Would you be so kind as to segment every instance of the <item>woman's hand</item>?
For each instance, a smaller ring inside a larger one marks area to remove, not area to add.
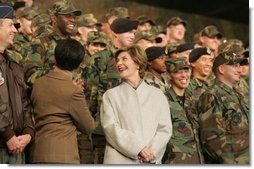
[[[153,151],[149,148],[148,147],[144,147],[140,152],[138,155],[139,155],[139,160],[141,163],[148,162],[155,160],[155,155]]]

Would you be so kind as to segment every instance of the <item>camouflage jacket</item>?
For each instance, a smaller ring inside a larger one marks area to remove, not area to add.
[[[120,84],[121,82],[120,76],[118,74],[116,70],[115,65],[114,53],[116,49],[112,50],[105,50],[95,54],[94,59],[94,63],[91,68],[88,72],[87,74],[88,76],[87,81],[92,84],[91,89],[91,94],[90,99],[91,105],[90,110],[92,110],[92,112],[95,112],[96,122],[97,127],[94,131],[95,135],[96,134],[104,135],[100,123],[100,110],[99,112],[101,101],[102,103],[102,97],[106,90],[107,90]]]
[[[26,81],[30,88],[31,88],[34,83],[36,79],[44,75],[50,71],[53,67],[55,63],[54,62],[54,51],[57,44],[57,41],[61,38],[53,33],[40,39],[35,39],[32,43],[31,47],[32,49],[28,55],[28,60],[26,60],[25,73],[25,77]]]
[[[31,38],[20,33],[14,36],[14,44],[7,49],[7,53],[11,60],[15,61],[15,62],[20,64],[23,68],[24,67],[26,58],[28,53],[31,49]]]
[[[162,92],[168,97],[170,96],[168,96],[169,90],[171,85],[168,83],[169,81],[167,78],[167,76],[163,75],[162,76],[163,81],[162,81],[155,76],[155,75],[148,71],[146,71],[145,74],[144,78],[143,78],[147,84],[151,85],[160,89],[161,89]]]
[[[208,154],[209,160],[215,163],[238,164],[249,164],[249,107],[244,102],[240,95],[234,90],[230,88],[223,83],[216,79],[214,85],[209,88],[206,92],[202,94],[199,100],[198,107],[198,111],[200,123],[200,138],[203,146],[203,150]]]
[[[235,85],[234,84],[234,89],[239,93],[241,94],[243,99],[244,99],[244,102],[249,105],[249,86],[248,84],[243,77],[241,77],[239,82]]]
[[[192,76],[189,84],[185,91],[186,95],[187,95],[191,98],[192,102],[193,102],[189,108],[192,109],[189,111],[193,113],[193,116],[196,120],[198,124],[198,119],[196,110],[197,108],[197,103],[201,94],[205,92],[209,86],[210,85],[206,82],[202,80],[200,80]],[[198,128],[197,126],[196,128]]]
[[[179,163],[183,164],[186,163],[190,163],[190,160],[187,159],[193,157],[191,156],[196,156],[191,163],[195,163],[198,164],[203,163],[203,158],[200,146],[199,137],[198,139],[197,133],[191,121],[192,116],[191,118],[188,114],[186,110],[187,110],[189,106],[187,101],[186,100],[188,96],[184,95],[184,101],[178,98],[172,88],[169,89],[168,96],[169,102],[172,122],[173,128],[173,133],[171,138],[167,146],[167,150],[165,154],[163,159],[164,163]],[[175,154],[178,154],[176,158]]]

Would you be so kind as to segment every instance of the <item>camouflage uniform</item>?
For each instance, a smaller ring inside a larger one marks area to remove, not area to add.
[[[234,89],[239,93],[240,93],[244,101],[248,106],[249,104],[249,86],[247,82],[246,82],[244,78],[241,77],[239,82],[235,85],[234,84]]]
[[[25,72],[26,83],[29,85],[30,89],[31,89],[36,79],[46,74],[49,70],[53,68],[54,62],[54,50],[57,44],[57,41],[61,39],[60,38],[59,36],[53,33],[46,37],[45,37],[33,42],[32,50],[29,54],[29,59],[26,61]]]
[[[193,121],[192,112],[191,114],[189,108],[193,102],[192,98],[188,95],[184,94],[183,97],[178,97],[171,86],[167,94],[169,102],[172,122],[173,126],[173,134],[167,146],[167,148],[163,158],[163,163],[182,164],[198,164],[203,163],[203,157],[202,153],[199,139],[197,131],[195,127],[194,128],[195,123]],[[177,72],[179,70],[185,68],[189,68],[189,66],[185,59],[186,58],[173,58],[167,60],[166,63],[168,72],[171,73]]]
[[[196,113],[197,103],[199,98],[202,93],[206,91],[209,86],[209,84],[205,81],[198,79],[193,76],[192,76],[190,80],[190,82],[188,86],[185,91],[186,93],[186,95],[190,96],[191,99],[194,103],[192,108],[191,108],[193,113],[194,119],[195,117],[196,121],[198,121],[197,114],[196,115],[197,111]]]
[[[207,154],[206,160],[212,163],[241,164],[249,164],[249,107],[244,100],[242,96],[238,91],[234,90],[233,82],[227,80],[223,83],[224,78],[222,77],[225,75],[218,73],[215,75],[219,77],[215,81],[213,85],[204,93],[200,97],[198,105],[198,111],[200,126],[200,136],[203,147],[203,149]],[[219,54],[214,61],[213,68],[213,72],[219,71],[218,67],[222,65],[231,65],[232,67],[237,66],[234,71],[240,72],[238,65],[247,59],[240,56],[236,53],[229,50]],[[227,77],[229,73],[225,73]]]
[[[46,74],[52,68],[55,63],[54,62],[54,50],[56,46],[57,42],[57,41],[61,39],[59,35],[58,35],[54,32],[53,32],[47,36],[45,36],[36,41],[36,43],[33,43],[33,46],[31,46],[32,50],[29,54],[29,58],[26,64],[25,69],[25,75],[26,81],[30,88],[32,88],[32,84],[33,86],[35,80],[40,77]],[[61,1],[55,2],[53,6],[49,9],[49,13],[50,15],[61,14],[67,14],[72,13],[77,16],[81,15],[81,11],[75,8],[70,1],[63,0]],[[32,58],[33,60],[29,59]]]
[[[95,58],[95,63],[92,67],[93,77],[97,78],[93,80],[97,80],[98,83],[93,86],[93,89],[91,95],[91,99],[95,100],[96,98],[97,102],[96,124],[96,126],[97,126],[92,135],[93,143],[94,143],[95,159],[94,159],[96,164],[97,163],[102,164],[103,163],[106,140],[100,122],[100,113],[99,109],[102,101],[102,97],[106,90],[107,90],[116,86],[120,84],[121,80],[115,68],[115,60],[113,56],[113,54],[110,50],[106,50],[99,53],[98,54]],[[97,71],[97,74],[93,74],[96,72]],[[98,70],[94,71],[93,70],[97,69]]]
[[[86,53],[83,61],[80,67],[80,76],[83,81],[84,81],[85,85],[85,93],[87,97],[87,98],[90,102],[91,95],[91,91],[95,89],[91,88],[95,85],[92,84],[96,84],[94,80],[92,80],[92,77],[90,78],[92,70],[91,69],[95,62],[96,53],[92,55],[90,54],[88,50],[86,50]],[[99,43],[103,44],[107,46],[107,43],[105,35],[103,32],[91,31],[88,33],[87,45],[89,45],[91,43]],[[90,111],[94,113],[98,110],[94,110],[92,111],[92,108],[96,106],[88,106],[91,108]],[[91,99],[91,104],[93,104],[94,100],[95,99]],[[94,117],[94,114],[93,115]]]
[[[37,15],[34,19],[33,17],[31,26],[34,27],[36,27],[37,28],[33,35],[33,38],[36,39],[42,38],[46,36],[47,36],[52,33],[52,27],[50,23],[51,23],[50,16],[47,14],[41,14]]]
[[[161,89],[161,90],[165,95],[168,94],[168,93],[170,86],[169,80],[165,74],[162,74],[162,81],[155,76],[155,75],[148,71],[146,71],[145,74],[144,78],[143,78],[147,84],[154,86],[160,89]]]
[[[209,161],[213,161],[213,163],[241,164],[245,164],[249,163],[249,108],[243,101],[243,99],[240,94],[236,91],[230,88],[221,82],[216,79],[214,85],[209,88],[206,92],[202,94],[199,100],[198,105],[198,111],[200,123],[200,136],[204,151],[209,155]]]
[[[162,41],[161,37],[159,37],[157,36],[155,31],[151,30],[143,30],[145,31],[140,31],[136,32],[135,36],[135,40],[134,43],[136,43],[140,40],[142,39],[154,41],[157,43],[160,43]]]
[[[220,53],[224,52],[228,52],[229,51],[237,54],[237,56],[241,57],[245,54],[243,53],[247,51],[244,49],[242,41],[237,39],[231,39],[219,46],[219,51]],[[242,95],[246,104],[249,104],[249,85],[245,79],[243,78],[245,77],[241,77],[240,81],[234,86],[235,90]]]
[[[14,38],[14,42],[13,46],[7,49],[7,52],[11,59],[18,63],[23,67],[25,66],[25,63],[26,57],[28,53],[31,49],[30,44],[31,46],[32,35],[28,35],[21,33],[17,34],[16,34]],[[31,20],[38,15],[38,11],[37,13],[33,8],[29,7],[23,7],[19,9],[17,15],[16,13],[16,17],[17,19],[22,18],[24,18],[28,20]]]

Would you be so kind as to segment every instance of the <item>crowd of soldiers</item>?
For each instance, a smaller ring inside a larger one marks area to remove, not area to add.
[[[91,134],[77,133],[80,160],[81,164],[103,164],[106,140],[100,124],[100,107],[105,91],[120,84],[121,80],[115,68],[115,62],[114,53],[120,48],[136,44],[145,50],[148,61],[147,69],[144,78],[145,82],[162,90],[167,97],[170,107],[173,129],[173,133],[162,160],[162,164],[249,164],[249,51],[248,46],[239,39],[228,39],[213,25],[206,26],[194,36],[192,42],[185,42],[185,32],[188,27],[188,22],[179,17],[171,17],[165,25],[159,25],[144,15],[137,18],[130,18],[128,9],[124,7],[110,8],[100,22],[92,13],[83,13],[78,9],[74,7],[71,1],[61,0],[52,4],[47,13],[38,13],[38,7],[24,2],[14,3],[15,25],[18,31],[14,38],[14,44],[6,50],[8,57],[24,68],[28,95],[30,96],[35,81],[49,72],[55,66],[54,52],[57,42],[61,39],[73,38],[81,43],[85,50],[85,57],[78,70],[73,73],[73,82],[83,86],[89,109],[96,122],[96,128]],[[31,163],[29,155],[29,149],[27,149],[27,163]]]

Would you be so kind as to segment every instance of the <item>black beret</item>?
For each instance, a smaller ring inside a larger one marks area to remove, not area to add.
[[[137,29],[137,27],[139,23],[137,20],[133,20],[125,18],[118,18],[114,20],[110,26],[111,30],[115,33],[123,33],[128,32],[134,29]]]
[[[189,60],[190,64],[192,62],[194,62],[198,59],[203,55],[210,55],[211,53],[210,49],[205,47],[203,48],[197,48],[193,49],[189,55]]]
[[[15,10],[26,6],[26,2],[20,1],[22,2],[15,2],[13,6],[14,11]]]
[[[195,45],[195,43],[183,43],[185,44],[180,44],[180,45],[176,47],[176,51],[174,51],[178,53],[183,52],[189,50],[194,49]]]
[[[4,19],[6,18],[13,19],[13,8],[11,3],[0,3],[0,18]]]
[[[160,47],[152,46],[154,47],[150,47],[145,50],[147,56],[148,62],[150,62],[163,55],[165,55],[165,47]]]

